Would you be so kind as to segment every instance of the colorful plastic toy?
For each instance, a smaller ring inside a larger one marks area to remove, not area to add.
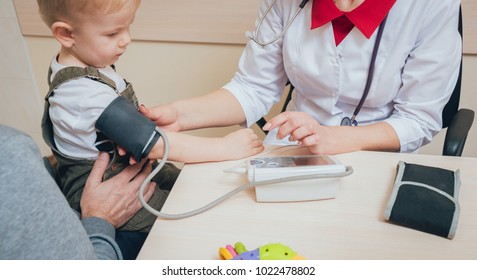
[[[248,251],[244,245],[240,242],[237,242],[233,248],[230,244],[225,247],[219,248],[219,254],[222,259],[227,260],[303,260],[304,258],[291,249],[289,247],[279,243],[268,244],[260,247],[254,250]]]

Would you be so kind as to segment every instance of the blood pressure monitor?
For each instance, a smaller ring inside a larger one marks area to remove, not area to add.
[[[318,174],[329,174],[330,176],[333,174],[342,173],[346,171],[346,166],[339,163],[336,160],[329,156],[323,155],[306,155],[304,156],[265,157],[254,158],[248,161],[247,168],[247,175],[250,182],[254,181],[257,182],[266,180],[290,177],[311,175]]]

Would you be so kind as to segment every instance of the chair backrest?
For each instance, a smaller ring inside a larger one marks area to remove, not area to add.
[[[459,73],[458,79],[450,99],[444,108],[442,113],[442,117],[443,121],[442,128],[447,128],[454,116],[457,112],[459,108],[460,97],[461,91],[462,69],[462,54],[461,57]],[[463,40],[462,12],[462,8],[460,6],[459,15],[458,30],[461,36],[461,40]]]

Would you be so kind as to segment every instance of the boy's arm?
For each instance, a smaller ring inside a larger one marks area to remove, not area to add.
[[[246,128],[235,131],[221,138],[209,138],[190,135],[182,132],[166,132],[169,142],[169,152],[168,159],[173,161],[189,163],[204,162],[218,161],[239,159],[254,155],[264,150],[262,142],[252,129]],[[153,159],[163,158],[164,152],[164,142],[160,138],[147,157]]]
[[[96,128],[123,148],[120,154],[124,154],[124,149],[133,155],[132,164],[145,157],[152,159],[158,159],[164,157],[164,142],[155,131],[157,125],[143,115],[130,103],[126,99],[119,97],[108,105],[96,122],[95,126]],[[263,150],[262,142],[252,129],[242,129],[231,133],[222,138],[206,138],[175,132],[170,132],[165,135],[169,140],[170,148],[168,157],[170,160],[189,163],[194,162],[202,162],[238,159],[253,155]]]

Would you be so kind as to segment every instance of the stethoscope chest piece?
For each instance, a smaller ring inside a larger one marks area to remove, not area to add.
[[[354,119],[353,120],[348,117],[344,117],[341,121],[341,126],[358,126],[358,122]]]

